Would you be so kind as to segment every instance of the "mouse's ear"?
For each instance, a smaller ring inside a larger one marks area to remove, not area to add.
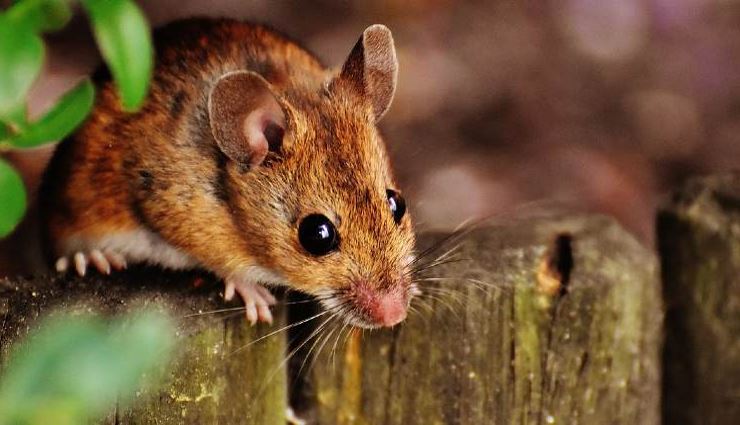
[[[346,81],[355,86],[371,103],[376,122],[380,120],[390,106],[396,89],[398,69],[398,64],[392,35],[389,29],[383,25],[376,24],[367,28],[354,47],[342,68],[339,79]]]
[[[285,128],[285,115],[272,91],[268,82],[258,74],[248,71],[237,71],[224,74],[216,82],[209,95],[208,109],[211,131],[219,148],[229,158],[237,162],[254,166],[261,164],[269,151],[280,149]]]

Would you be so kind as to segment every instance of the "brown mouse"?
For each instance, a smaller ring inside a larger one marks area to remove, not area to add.
[[[376,126],[391,104],[397,82],[397,62],[391,31],[379,24],[366,29],[340,69],[326,69],[311,53],[277,32],[263,26],[224,19],[191,19],[173,23],[155,32],[156,62],[149,99],[139,112],[124,113],[110,77],[103,72],[95,78],[98,89],[94,111],[82,127],[58,146],[46,173],[40,196],[50,259],[60,273],[73,268],[83,276],[90,264],[103,273],[125,268],[128,263],[148,263],[172,269],[205,268],[224,279],[226,300],[238,293],[244,301],[250,322],[273,320],[268,306],[276,301],[263,285],[283,285],[315,296],[344,322],[363,327],[392,326],[404,319],[415,288],[410,278],[415,241],[411,220],[392,173],[384,142]]]

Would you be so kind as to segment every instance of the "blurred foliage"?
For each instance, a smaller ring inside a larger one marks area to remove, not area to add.
[[[13,146],[24,148],[34,147],[51,140],[59,140],[73,131],[85,118],[89,113],[94,103],[94,87],[89,79],[85,79],[74,88],[66,93],[46,114],[24,132],[16,136],[13,141]]]
[[[131,0],[80,0],[90,17],[97,43],[110,69],[119,88],[123,106],[130,110],[134,110],[140,106],[147,94],[153,66],[153,52],[148,25],[140,9]]]
[[[2,212],[0,214],[0,235],[2,235],[10,233],[23,216],[26,204],[26,195],[21,178],[15,170],[6,162],[0,159],[0,203]]]
[[[44,46],[41,33],[62,29],[72,17],[71,0],[20,0],[0,15],[0,151],[16,148],[31,148],[66,137],[82,123],[93,108],[95,94],[93,84],[87,78],[61,97],[54,106],[36,121],[29,122],[26,101],[29,90],[41,71],[44,57]],[[109,67],[119,89],[122,105],[127,110],[134,111],[142,105],[147,95],[153,67],[153,51],[149,26],[142,12],[132,0],[80,0],[90,20],[100,50]],[[6,163],[1,163],[0,169],[0,209],[0,238],[8,235],[21,219],[25,208],[25,190],[17,175]]]
[[[103,415],[113,407],[116,402],[124,404],[132,399],[144,376],[149,384],[160,370],[159,365],[166,364],[173,353],[175,328],[169,317],[157,313],[144,311],[110,322],[91,316],[54,316],[47,318],[37,333],[16,347],[0,381],[0,424],[81,424]]]

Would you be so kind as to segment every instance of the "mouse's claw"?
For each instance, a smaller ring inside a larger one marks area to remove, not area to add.
[[[103,274],[108,275],[111,273],[111,266],[107,259],[100,250],[94,250],[89,253],[89,258],[92,264]]]
[[[85,254],[81,252],[76,252],[73,257],[75,269],[80,276],[85,276],[87,269],[88,262]]]
[[[119,254],[113,252],[94,249],[88,253],[78,252],[69,257],[65,256],[59,257],[55,263],[55,269],[60,273],[65,273],[72,265],[77,274],[81,276],[85,276],[90,265],[94,266],[101,274],[109,275],[112,270],[124,270],[127,266],[125,258]]]
[[[123,270],[127,268],[127,262],[124,256],[115,252],[107,251],[103,251],[103,254],[107,260],[113,268],[113,269],[118,271]]]
[[[66,257],[61,257],[59,258],[58,258],[55,264],[55,268],[57,272],[62,273],[66,272],[68,270],[69,264],[69,259]]]
[[[237,292],[244,302],[247,320],[253,325],[259,321],[269,323],[273,323],[273,317],[271,312],[269,306],[277,303],[275,297],[263,286],[259,284],[236,279],[226,279],[224,297],[227,301],[232,299]]]

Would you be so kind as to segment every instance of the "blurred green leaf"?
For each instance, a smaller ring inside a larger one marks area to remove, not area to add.
[[[22,133],[11,139],[11,144],[17,147],[28,148],[37,146],[44,143],[63,139],[82,123],[93,107],[95,95],[95,88],[89,79],[85,79],[74,88],[64,94],[57,104],[40,119],[32,124]]]
[[[14,351],[0,386],[0,424],[31,423],[78,424],[105,413],[117,400],[129,398],[139,385],[143,374],[149,374],[161,364],[168,362],[174,343],[174,326],[168,317],[150,312],[132,315],[111,326],[94,317],[54,317],[46,320],[38,333]]]
[[[8,125],[9,134],[16,134],[25,130],[27,126],[27,108],[25,102],[21,102],[14,107],[9,109],[5,114],[0,117],[0,121],[4,121]]]
[[[72,12],[67,0],[24,0],[16,3],[6,11],[7,18],[17,25],[25,26],[32,31],[39,32],[55,31],[64,27],[71,20]]]
[[[51,404],[66,410],[73,410],[74,399],[68,394],[77,390],[71,383],[61,381],[58,375],[64,372],[65,365],[73,361],[75,356],[82,353],[89,348],[90,342],[100,338],[103,326],[97,321],[85,321],[78,318],[65,318],[56,323],[46,322],[39,333],[32,338],[27,346],[22,346],[16,350],[0,385],[0,411],[9,411],[21,412],[25,415],[32,413],[33,407],[45,404]]]
[[[0,122],[0,143],[4,142],[4,141],[10,137],[10,131],[8,127],[2,122]]]
[[[147,96],[153,65],[153,51],[149,26],[143,14],[136,4],[130,0],[82,0],[83,5],[89,14],[98,45],[116,81],[124,108],[131,110],[139,109]]]
[[[20,106],[25,104],[25,97],[33,82],[39,74],[43,62],[44,48],[41,38],[24,26],[15,26],[4,16],[0,16],[0,67],[0,120],[9,121],[8,115],[19,110]]]
[[[22,218],[26,207],[26,194],[23,182],[18,173],[6,162],[0,159],[0,237],[6,236],[13,231]]]
[[[117,325],[112,332],[112,342],[116,349],[116,354],[119,359],[119,366],[114,372],[118,374],[116,379],[120,387],[134,389],[139,386],[141,371],[149,371],[149,375],[156,375],[155,367],[168,363],[174,347],[175,326],[169,317],[157,313],[145,311]],[[133,395],[132,391],[121,394],[119,400],[126,402]]]

